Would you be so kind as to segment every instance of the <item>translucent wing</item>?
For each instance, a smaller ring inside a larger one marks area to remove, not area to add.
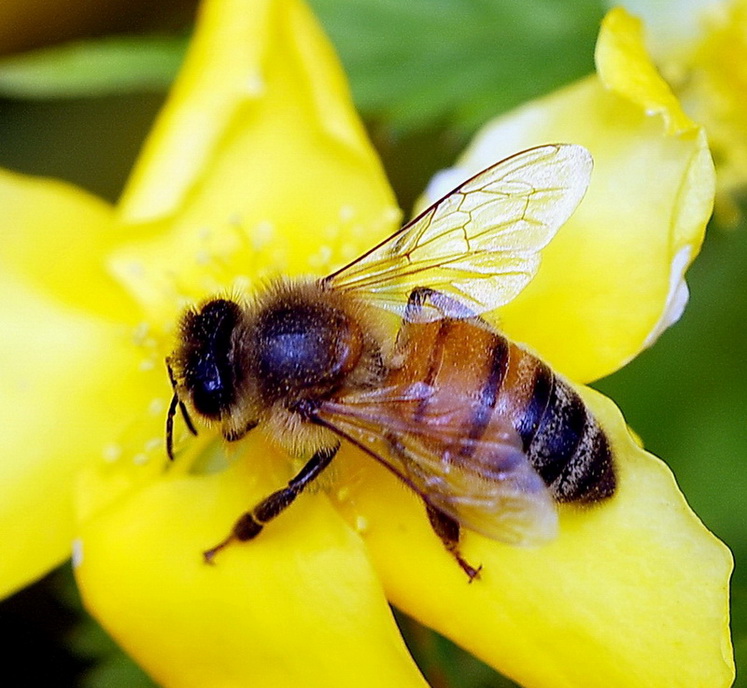
[[[492,432],[490,437],[474,440],[465,435],[457,419],[461,414],[456,409],[453,415],[447,412],[427,423],[414,423],[398,410],[416,403],[430,394],[429,386],[422,383],[358,393],[337,401],[324,402],[317,412],[321,423],[383,463],[430,504],[455,519],[465,527],[502,542],[519,545],[541,544],[555,537],[558,528],[555,504],[547,488],[521,449],[521,441],[510,424],[500,433]]]
[[[389,238],[352,263],[326,278],[325,283],[344,291],[353,291],[385,309],[401,313],[414,287],[429,287],[454,297],[478,314],[508,303],[517,296],[538,271],[540,253],[578,206],[589,184],[592,162],[589,152],[581,146],[569,144],[553,144],[530,149],[499,162],[473,177],[433,205]],[[429,317],[435,319],[439,316],[434,310]]]

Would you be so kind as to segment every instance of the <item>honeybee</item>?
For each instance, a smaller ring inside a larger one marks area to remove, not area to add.
[[[203,554],[208,562],[231,541],[251,541],[329,466],[344,439],[384,465],[421,498],[433,529],[471,581],[480,571],[463,557],[459,545],[462,526],[497,540],[520,545],[545,543],[557,532],[556,502],[596,502],[614,494],[616,480],[609,440],[573,387],[533,354],[506,338],[480,315],[513,300],[537,273],[541,252],[578,206],[589,184],[593,160],[585,148],[565,143],[530,149],[503,160],[472,177],[363,256],[322,279],[277,280],[247,303],[215,297],[183,314],[178,345],[167,362],[174,393],[167,416],[166,453],[173,459],[173,421],[179,407],[190,431],[195,432],[189,412],[208,423],[218,424],[225,440],[236,441],[258,425],[290,453],[311,456],[293,479],[240,517],[227,538]],[[382,309],[398,316],[396,338],[380,325]]]

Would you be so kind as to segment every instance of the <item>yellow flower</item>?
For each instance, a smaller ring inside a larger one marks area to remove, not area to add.
[[[613,403],[587,388],[578,388],[611,437],[621,484],[614,498],[593,508],[562,507],[558,541],[535,550],[512,548],[467,532],[463,547],[468,560],[483,563],[482,578],[471,585],[431,531],[421,504],[381,468],[346,446],[324,490],[304,495],[255,542],[227,547],[214,567],[204,565],[200,552],[223,537],[237,516],[288,479],[293,467],[255,432],[228,450],[207,427],[196,438],[178,437],[179,459],[167,467],[162,427],[171,390],[163,361],[174,345],[175,324],[183,306],[221,291],[250,290],[270,274],[327,273],[393,231],[399,216],[382,170],[348,101],[347,89],[333,53],[306,8],[296,0],[212,0],[204,5],[186,65],[116,209],[64,184],[3,173],[0,179],[5,241],[0,246],[3,333],[0,355],[4,385],[0,519],[7,544],[0,573],[3,592],[12,592],[66,558],[74,540],[76,575],[87,607],[156,680],[166,686],[424,686],[390,615],[387,599],[527,686],[727,686],[733,676],[726,603],[731,556],[689,510],[667,468],[637,445]],[[698,250],[713,197],[713,172],[702,131],[686,118],[649,63],[631,27],[603,27],[597,54],[599,74],[507,117],[491,151],[495,158],[530,144],[559,139],[586,143],[597,161],[592,187],[579,211],[546,251],[539,276],[500,316],[505,329],[580,384],[621,366],[672,319],[682,273]]]
[[[613,10],[605,18],[596,49],[597,74],[528,104],[484,126],[458,165],[435,179],[427,195],[429,201],[468,176],[515,150],[550,141],[573,141],[587,146],[594,154],[595,168],[587,199],[544,253],[542,270],[525,291],[499,313],[502,328],[517,341],[530,342],[554,367],[579,382],[588,382],[612,373],[656,340],[660,333],[679,318],[689,296],[683,275],[699,250],[713,201],[713,173],[703,130],[689,119],[648,58],[643,45],[641,23],[620,10]],[[593,350],[579,354],[580,341]],[[662,209],[668,213],[663,224]]]
[[[646,21],[648,40],[654,59],[689,115],[706,129],[717,170],[717,212],[723,221],[735,222],[740,217],[735,198],[747,186],[747,2],[743,0],[695,0],[684,5],[676,0],[657,2],[626,0],[622,4]],[[618,9],[613,11],[624,14],[624,10]]]

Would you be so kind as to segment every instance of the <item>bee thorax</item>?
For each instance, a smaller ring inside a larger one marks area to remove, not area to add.
[[[348,368],[357,354],[355,337],[348,337],[350,327],[343,314],[314,304],[302,304],[268,312],[260,318],[255,332],[257,377],[266,395],[271,396],[332,383],[339,378],[344,369]]]
[[[256,381],[258,397],[261,406],[267,408],[279,402],[303,415],[299,402],[316,401],[328,398],[343,386],[356,379],[359,368],[366,366],[377,346],[365,332],[360,321],[358,309],[338,294],[326,291],[317,283],[283,283],[268,291],[259,301],[250,323],[247,340],[251,345],[244,358],[250,362],[251,370],[250,377]]]

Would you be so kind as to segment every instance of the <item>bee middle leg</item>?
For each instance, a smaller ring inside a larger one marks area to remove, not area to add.
[[[245,513],[237,520],[228,536],[217,545],[207,550],[203,554],[206,562],[211,563],[218,552],[234,541],[244,542],[255,538],[267,523],[282,513],[311,482],[319,476],[332,460],[339,449],[338,445],[330,449],[323,449],[317,452],[311,457],[294,478],[290,480],[286,487],[272,493],[251,510]]]
[[[445,547],[454,557],[459,565],[467,575],[470,583],[479,576],[482,566],[474,567],[467,562],[462,556],[459,550],[460,528],[459,523],[454,519],[443,512],[426,503],[426,508],[430,523],[434,531],[442,541]]]

